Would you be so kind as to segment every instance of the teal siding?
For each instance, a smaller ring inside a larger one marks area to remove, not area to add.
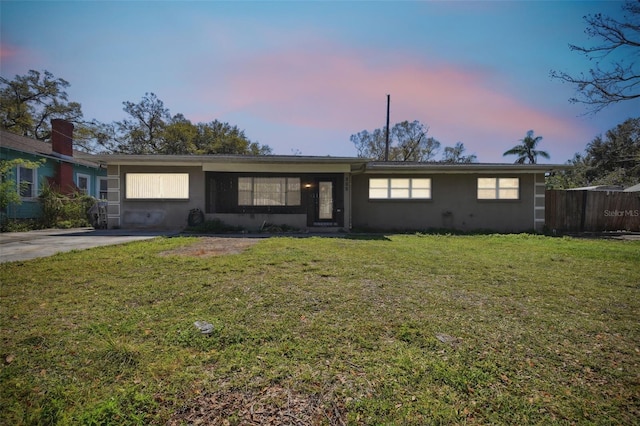
[[[23,199],[22,203],[18,205],[10,205],[7,210],[7,217],[14,219],[19,219],[38,218],[41,214],[41,207],[37,198],[33,199]],[[78,174],[87,175],[90,179],[88,192],[91,196],[98,197],[98,177],[106,177],[106,170],[93,168],[82,165],[73,165],[74,173],[74,183],[78,183]],[[42,188],[46,183],[48,178],[53,178],[56,174],[59,162],[58,160],[45,158],[45,163],[36,170],[36,192],[39,194]],[[11,160],[20,158],[31,161],[36,161],[42,157],[33,154],[25,153],[6,148],[0,147],[0,160]],[[12,179],[16,180],[17,174],[14,168]]]

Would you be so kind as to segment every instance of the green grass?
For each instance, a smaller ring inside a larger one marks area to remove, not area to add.
[[[227,424],[242,424],[248,410],[297,413],[308,414],[312,424],[634,424],[640,416],[640,242],[572,239],[524,235],[451,236],[397,235],[384,237],[334,238],[269,238],[240,254],[215,257],[165,256],[163,252],[196,242],[196,238],[167,238],[56,255],[50,258],[0,265],[0,290],[0,424],[179,424],[199,406],[218,408],[224,400]],[[192,323],[197,320],[209,321],[216,327],[210,337],[202,336]]]

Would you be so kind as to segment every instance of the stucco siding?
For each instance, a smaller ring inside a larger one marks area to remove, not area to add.
[[[203,211],[205,206],[204,192],[204,173],[200,167],[136,166],[119,166],[119,176],[118,180],[111,179],[114,168],[109,167],[109,199],[118,201],[109,201],[109,227],[138,228],[179,229],[187,226],[189,213],[191,209],[197,208]],[[162,199],[140,200],[126,198],[126,177],[127,173],[187,173],[189,177],[189,186],[188,199],[180,200]]]
[[[369,178],[388,177],[388,175],[364,174],[353,176],[352,204],[354,229],[405,230],[449,229],[462,231],[489,230],[500,232],[516,232],[534,230],[535,174],[514,174],[510,177],[519,177],[519,198],[515,200],[477,200],[477,183],[479,177],[495,177],[494,174],[421,174],[414,177],[431,178],[431,200],[369,200]]]

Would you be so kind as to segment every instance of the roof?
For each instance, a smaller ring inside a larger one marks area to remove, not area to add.
[[[623,190],[624,189],[620,186],[616,185],[596,185],[594,186],[590,186],[574,188],[568,188],[567,191],[611,191],[615,192],[618,191],[618,192]]]
[[[366,158],[350,157],[275,155],[254,156],[240,155],[172,155],[150,154],[143,155],[123,154],[97,154],[90,157],[102,163],[115,165],[201,166],[206,171],[246,171],[254,167],[261,168],[266,165],[275,166],[281,165],[286,166],[288,171],[295,171],[291,168],[318,167],[325,168],[332,165],[347,170],[369,173],[422,173],[426,172],[459,173],[503,172],[508,173],[543,173],[551,170],[566,169],[572,167],[567,165],[529,164],[525,165],[509,163],[457,163],[427,162],[423,163],[413,162],[384,162],[372,161]]]
[[[12,133],[6,131],[0,130],[0,147],[16,151],[70,163],[82,165],[89,167],[96,168],[100,166],[98,162],[92,159],[92,155],[81,151],[73,150],[73,157],[64,156],[52,150],[52,144],[27,137],[22,136]]]
[[[385,173],[403,173],[422,172],[429,171],[443,173],[512,173],[542,173],[553,170],[558,170],[567,169],[572,167],[567,165],[545,164],[527,164],[501,163],[456,163],[434,162],[419,163],[411,162],[368,162],[366,165],[366,171],[372,173],[376,172]]]
[[[624,192],[640,192],[640,183],[637,184],[632,186],[625,189],[624,188]]]

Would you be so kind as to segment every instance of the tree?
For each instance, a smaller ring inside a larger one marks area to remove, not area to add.
[[[69,83],[61,78],[56,78],[49,72],[45,70],[43,74],[31,69],[26,75],[20,76],[16,75],[13,81],[0,76],[0,124],[3,129],[13,133],[43,141],[49,141],[51,137],[50,120],[56,118],[63,119],[76,124],[78,129],[82,129],[82,116],[81,105],[76,102],[69,102],[65,89],[69,87]]]
[[[583,73],[576,76],[563,72],[551,71],[551,77],[576,85],[579,94],[569,100],[573,103],[584,103],[595,113],[610,105],[618,102],[640,98],[640,63],[632,59],[639,55],[640,41],[640,1],[628,1],[621,6],[625,13],[623,22],[602,14],[589,15],[584,17],[589,27],[584,31],[589,37],[602,39],[600,43],[590,47],[583,47],[569,44],[570,50],[579,52],[594,62],[594,66],[587,74]],[[609,63],[604,63],[605,58]]]
[[[440,146],[440,142],[433,138],[427,136],[428,131],[428,127],[422,124],[417,119],[412,122],[404,121],[394,125],[391,129],[389,137],[389,161],[414,162],[423,162],[432,160],[435,156]],[[370,158],[374,160],[381,161],[385,159],[386,143],[386,127],[382,127],[371,132],[365,130],[350,136],[350,140],[356,146],[358,158]]]
[[[169,110],[165,108],[163,102],[153,93],[146,93],[139,103],[134,103],[129,101],[123,102],[124,107],[123,110],[131,116],[115,124],[119,136],[116,140],[118,145],[118,151],[131,154],[141,154],[160,153],[166,123],[170,120]]]
[[[361,158],[368,158],[381,161],[385,159],[385,149],[386,141],[385,143],[386,134],[385,136],[386,127],[381,129],[376,129],[372,132],[364,130],[356,134],[351,135],[350,138],[351,142],[355,145],[357,152],[357,156]]]
[[[398,144],[390,152],[390,157],[393,157],[395,161],[407,161],[424,162],[433,159],[441,144],[432,137],[427,137],[428,127],[416,120],[412,122],[405,121],[398,123],[391,129],[391,133]]]
[[[630,186],[640,182],[640,117],[629,119],[607,131],[604,137],[600,134],[586,146],[584,155],[577,153],[566,163],[572,166],[569,170],[555,173],[548,178],[548,186],[555,189],[562,189],[596,185],[611,185]]]
[[[536,150],[536,147],[544,137],[538,136],[534,137],[534,130],[529,130],[524,138],[520,140],[521,144],[517,145],[503,153],[503,156],[512,155],[517,155],[518,157],[515,162],[517,164],[524,164],[528,162],[530,164],[536,164],[538,155],[549,160],[550,156],[546,151]]]
[[[93,136],[106,152],[140,154],[165,154],[169,155],[212,154],[265,155],[271,154],[271,148],[248,139],[238,127],[216,120],[206,123],[194,124],[179,113],[172,117],[162,101],[154,93],[146,93],[139,103],[123,102],[123,110],[130,116],[121,121],[110,124],[92,123]]]
[[[457,142],[454,147],[445,147],[442,160],[445,163],[472,163],[477,162],[477,158],[475,154],[467,155],[463,155],[466,149],[463,143]]]

